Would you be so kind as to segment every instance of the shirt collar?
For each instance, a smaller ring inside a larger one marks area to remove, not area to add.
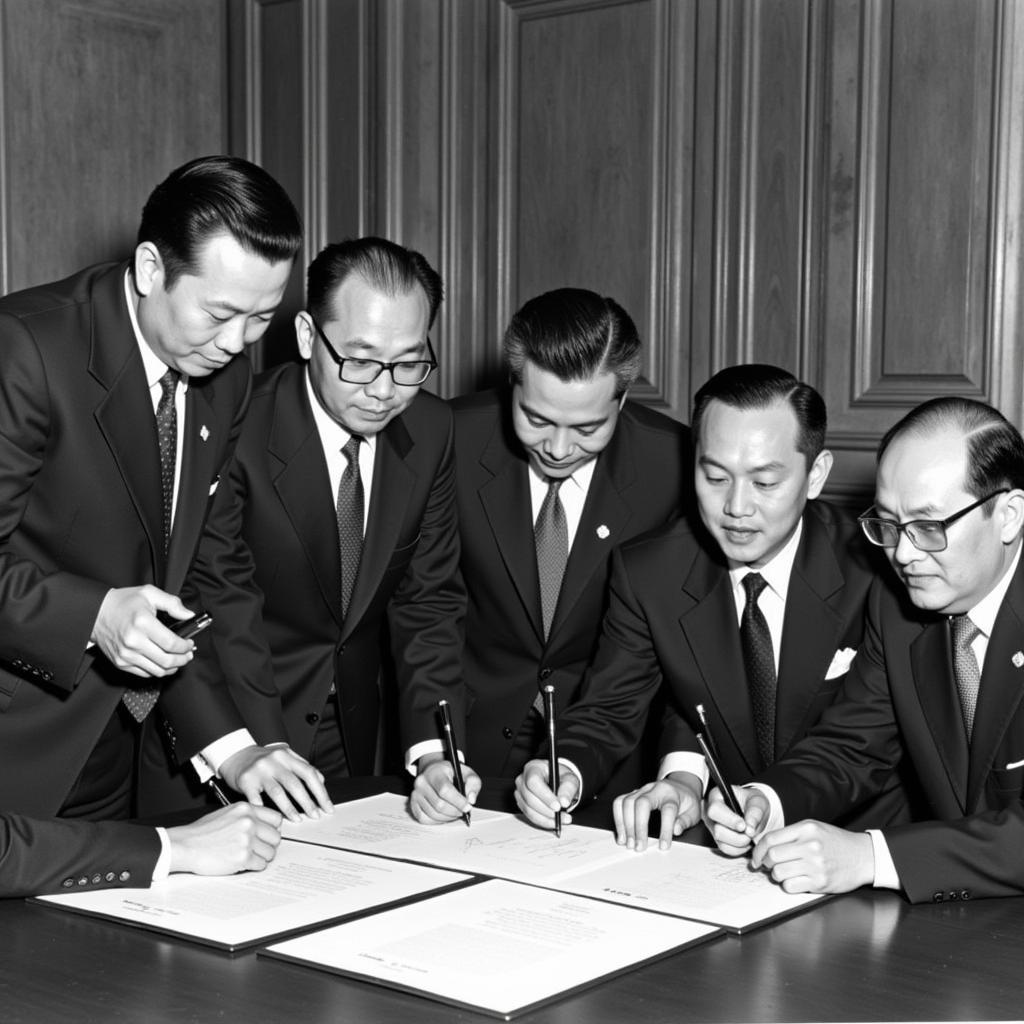
[[[325,451],[338,451],[346,445],[352,435],[326,412],[317,397],[312,387],[308,362],[305,369],[305,386],[315,424]],[[376,443],[376,435],[362,435],[369,451],[374,452]]]
[[[997,615],[1018,565],[1021,555],[1021,546],[1018,541],[1018,549],[1009,567],[994,588],[972,608],[967,613],[974,625],[987,637],[991,637]]]
[[[803,523],[801,517],[792,535],[781,550],[765,565],[757,570],[747,565],[741,565],[729,570],[733,588],[739,588],[744,577],[752,572],[758,572],[774,592],[785,602],[787,594],[789,581],[802,534]]]
[[[586,494],[592,479],[598,458],[594,457],[583,464],[567,477],[563,479],[563,488],[567,484]],[[535,481],[547,486],[550,478],[537,470],[532,461],[528,460],[528,470]]]
[[[132,296],[133,286],[130,271],[126,269],[124,281],[125,299],[131,324],[143,363],[147,384],[150,389],[157,385],[169,367],[157,357],[150,346],[145,340],[138,322],[135,306]],[[181,383],[187,388],[188,380],[187,375],[181,374]]]

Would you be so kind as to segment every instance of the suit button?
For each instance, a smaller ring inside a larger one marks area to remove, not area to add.
[[[313,725],[317,724],[320,719],[320,715],[314,712],[306,714],[305,718],[308,724]]]
[[[129,881],[131,877],[130,872],[126,870],[122,870],[118,876],[118,880],[123,883]]]
[[[951,901],[957,901],[959,898],[959,894],[956,890],[951,890],[948,894],[948,899]]]
[[[551,676],[553,669],[546,667],[541,669],[538,675],[540,680],[545,680]]]
[[[960,893],[960,898],[963,900],[967,900],[971,898],[971,894],[969,890],[963,889]]]
[[[512,729],[507,726],[502,728],[502,734],[503,738],[507,740],[512,739],[514,734]]]
[[[114,872],[108,872],[105,876],[105,882],[111,883],[116,880],[116,876]]]
[[[944,895],[941,891],[933,893],[932,901],[936,903],[941,903],[944,899]]]
[[[102,881],[102,875],[98,873],[92,877],[92,885],[99,885]]]
[[[69,877],[64,879],[61,884],[65,888],[72,888],[74,885],[74,879]]]
[[[83,886],[87,885],[89,881],[88,877],[84,876],[77,880],[77,886]]]

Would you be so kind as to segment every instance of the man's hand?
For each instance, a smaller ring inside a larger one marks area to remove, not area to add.
[[[764,835],[755,845],[751,860],[751,867],[765,869],[788,893],[844,893],[874,882],[874,853],[871,838],[867,833],[855,833],[813,820],[805,820]]]
[[[100,607],[90,638],[117,668],[140,677],[162,677],[172,674],[192,659],[195,646],[194,641],[181,639],[156,618],[157,612],[162,611],[179,620],[188,619],[192,614],[177,597],[149,584],[137,587],[117,588],[108,591]]]
[[[743,812],[743,818],[734,814],[725,803],[720,791],[716,787],[709,795],[705,809],[705,822],[719,849],[729,856],[739,856],[748,852],[756,835],[769,816],[769,803],[764,794],[754,789],[734,787],[734,792]]]
[[[207,875],[225,875],[248,870],[263,870],[276,854],[280,839],[281,814],[272,809],[239,803],[219,809],[189,825],[167,828],[170,845],[170,871]]]
[[[231,755],[220,767],[220,776],[234,789],[243,794],[250,803],[259,806],[264,804],[261,794],[265,794],[290,822],[298,822],[302,814],[319,819],[321,810],[333,814],[333,805],[324,786],[322,773],[284,744],[267,747],[252,745]]]
[[[417,774],[409,804],[410,812],[417,821],[428,824],[449,822],[468,812],[475,803],[481,788],[481,779],[472,769],[464,764],[461,769],[466,791],[464,798],[453,783],[453,765],[440,753],[431,753],[420,757],[417,762]]]
[[[702,785],[697,777],[687,772],[676,772],[662,780],[647,784],[636,790],[617,797],[614,802],[613,811],[617,843],[641,852],[647,848],[649,819],[652,811],[660,811],[661,820],[658,844],[660,849],[669,850],[673,838],[700,821]]]
[[[571,824],[571,815],[565,810],[576,801],[580,794],[580,783],[575,773],[568,770],[560,771],[560,782],[557,795],[549,787],[549,766],[546,760],[529,760],[515,782],[515,800],[520,809],[531,823],[541,828],[553,830],[555,826],[555,812],[562,810],[562,825]]]

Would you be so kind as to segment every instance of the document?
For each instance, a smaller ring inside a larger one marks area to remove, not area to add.
[[[283,826],[288,837],[405,859],[465,872],[552,888],[718,925],[740,934],[828,897],[808,894],[787,894],[763,872],[751,871],[747,858],[728,858],[711,849],[678,842],[663,852],[653,843],[641,853],[617,845],[610,831],[574,825],[564,828],[560,839],[553,832],[535,828],[519,815],[474,810],[470,829],[460,819],[444,825],[421,825],[409,816],[404,798],[394,794],[385,794],[336,806],[334,815]]]
[[[610,831],[580,827],[565,829],[560,840],[550,831],[535,828],[519,815],[473,809],[470,828],[461,819],[440,825],[422,825],[409,816],[404,798],[394,794],[381,795],[337,805],[333,815],[284,825],[283,832],[289,839],[329,845],[539,885],[547,885],[584,868],[592,868],[617,859],[620,852]]]
[[[359,854],[284,841],[266,870],[219,877],[205,877],[175,874],[147,889],[119,888],[36,898],[40,901],[73,911],[166,932],[231,951],[377,907],[467,881],[466,875]]]
[[[656,842],[640,853],[618,847],[619,857],[611,863],[561,879],[557,887],[561,890],[720,925],[738,934],[792,913],[829,897],[815,894],[788,894],[764,872],[752,870],[747,858],[730,858],[713,849],[675,842],[668,851],[658,850]]]
[[[492,880],[274,945],[258,954],[317,967],[508,1019],[596,982],[721,934],[714,926],[643,912],[570,894]]]

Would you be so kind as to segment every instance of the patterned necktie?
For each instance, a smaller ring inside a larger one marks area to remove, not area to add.
[[[742,579],[747,597],[740,624],[741,644],[751,698],[752,708],[760,755],[764,766],[770,765],[774,759],[776,674],[772,641],[766,620],[758,604],[758,597],[768,584],[759,573],[751,572]]]
[[[176,370],[168,369],[159,381],[162,391],[156,411],[156,421],[161,474],[164,554],[168,551],[171,536],[177,444],[177,423],[175,402],[176,390],[180,375]],[[160,687],[145,686],[126,690],[121,699],[135,720],[141,723],[153,708],[159,696]]]
[[[363,439],[360,435],[353,434],[341,451],[348,462],[339,482],[336,507],[341,565],[341,586],[342,616],[346,615],[358,571],[363,546],[364,500],[363,488],[359,468],[359,446]]]
[[[176,370],[168,369],[159,381],[162,391],[156,412],[156,422],[160,456],[163,508],[164,551],[167,552],[171,535],[177,443],[177,423],[175,401],[176,389],[180,375]]]
[[[953,667],[968,739],[971,737],[980,684],[980,673],[978,663],[971,644],[982,633],[966,614],[951,616],[949,620],[953,645]]]
[[[565,512],[558,494],[563,479],[548,478],[548,489],[536,521],[534,530],[544,634],[546,640],[553,620],[568,556],[568,531]]]

